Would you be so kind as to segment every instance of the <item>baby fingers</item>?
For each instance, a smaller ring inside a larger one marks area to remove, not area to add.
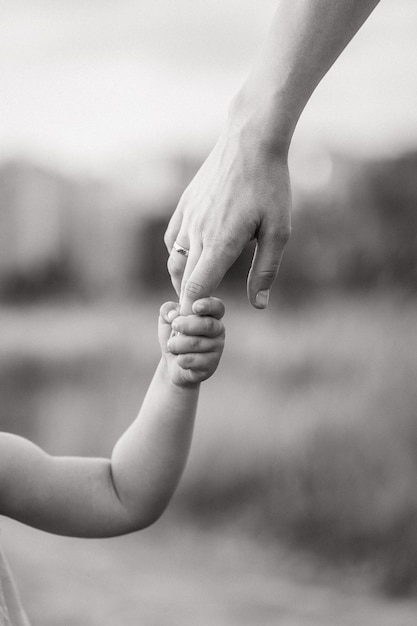
[[[169,351],[173,354],[180,355],[178,354],[197,353],[206,353],[215,351],[221,349],[222,341],[221,335],[214,339],[202,336],[179,334],[170,338],[167,346]]]
[[[177,358],[177,362],[179,366],[183,369],[188,370],[193,370],[197,371],[204,372],[214,371],[217,365],[219,359],[219,355],[214,352],[211,352],[203,354],[194,354],[190,353],[186,354],[180,354]]]
[[[192,304],[192,309],[195,314],[202,315],[208,315],[220,319],[224,316],[225,312],[225,307],[223,303],[219,298],[213,297],[208,297],[197,300]]]
[[[224,334],[224,327],[222,322],[210,316],[188,315],[190,316],[180,316],[175,319],[172,324],[172,329],[183,334],[195,336],[205,336],[209,338],[213,338]]]
[[[179,304],[175,302],[165,302],[160,308],[160,316],[162,320],[166,323],[171,323],[175,317],[179,316]]]

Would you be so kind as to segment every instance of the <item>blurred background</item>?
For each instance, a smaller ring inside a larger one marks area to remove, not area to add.
[[[251,251],[246,251],[228,274],[219,292],[226,302],[227,346],[218,374],[204,386],[192,453],[181,485],[164,519],[144,533],[107,541],[55,538],[2,518],[2,539],[34,626],[173,625],[322,625],[415,624],[417,581],[417,330],[417,59],[416,48],[417,6],[413,0],[383,1],[316,90],[299,123],[290,155],[294,197],[293,232],[268,311],[254,312],[246,301],[245,286]],[[136,414],[159,357],[155,330],[159,304],[174,297],[167,274],[163,233],[180,195],[209,152],[225,119],[229,102],[247,74],[272,20],[276,0],[178,0],[174,3],[158,0],[21,0],[3,3],[0,27],[0,313],[1,429],[29,437],[53,454],[105,455]]]

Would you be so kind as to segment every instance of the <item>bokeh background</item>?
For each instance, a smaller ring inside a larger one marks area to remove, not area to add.
[[[293,232],[268,311],[251,311],[244,292],[251,250],[245,251],[219,291],[226,303],[227,347],[217,375],[204,386],[192,453],[181,485],[163,520],[143,533],[108,541],[88,541],[50,536],[2,518],[2,539],[34,626],[180,625],[322,625],[415,624],[417,580],[417,297],[417,57],[416,50],[417,6],[413,0],[383,0],[317,89],[299,122],[290,155],[294,197]],[[158,360],[156,321],[159,304],[174,296],[165,268],[164,228],[182,192],[207,155],[223,123],[230,100],[246,76],[270,24],[276,0],[178,0],[174,3],[160,0],[20,0],[2,3],[0,34],[0,372],[2,429],[28,436],[53,454],[106,455],[137,411]]]

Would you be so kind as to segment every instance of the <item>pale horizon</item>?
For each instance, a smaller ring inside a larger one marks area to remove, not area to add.
[[[76,2],[66,0],[23,0],[4,5],[0,33],[0,65],[3,81],[0,122],[0,159],[17,156],[42,160],[60,166],[95,172],[107,172],[115,163],[179,152],[205,152],[215,140],[225,118],[229,101],[247,74],[269,26],[276,2],[272,0],[241,2],[234,0],[177,0],[176,5],[160,0],[128,0],[122,3]],[[294,140],[294,152],[308,145],[311,151],[326,149],[368,156],[399,152],[417,146],[417,59],[415,39],[417,24],[417,4],[412,0],[399,0],[394,3],[383,0],[319,86],[302,116]]]

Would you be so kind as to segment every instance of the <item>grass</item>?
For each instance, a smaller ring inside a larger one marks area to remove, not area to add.
[[[417,368],[416,305],[371,298],[366,300],[336,300],[294,312],[271,312],[261,325],[248,313],[242,317],[230,310],[229,317],[234,319],[228,331],[228,349],[216,385],[217,393],[210,393],[210,408],[201,408],[202,436],[195,446],[188,473],[180,491],[184,507],[203,519],[225,519],[233,515],[246,520],[250,528],[309,550],[339,563],[369,561],[382,587],[393,594],[413,593],[417,588],[417,532],[417,389],[414,378]]]
[[[258,545],[234,529],[223,530],[201,529],[189,522],[180,524],[169,511],[159,524],[143,533],[112,540],[90,541],[57,537],[8,522],[2,524],[2,540],[6,546],[33,626],[112,626],[117,623],[126,626],[195,626],[254,626],[275,626],[279,623],[288,626],[400,626],[415,626],[416,601],[393,602],[385,598],[372,596],[363,585],[343,582],[333,574],[331,581],[317,579],[319,568],[315,567],[316,581],[308,580],[296,570],[285,553],[258,549]]]
[[[251,311],[244,301],[227,303],[227,345],[219,371],[202,389],[198,421],[190,460],[170,513],[202,529],[217,529],[220,534],[231,528],[243,531],[279,556],[282,544],[334,566],[366,568],[377,587],[393,595],[414,594],[417,588],[417,387],[414,380],[417,369],[416,302],[377,296],[365,298],[340,297],[316,302],[294,309],[272,308],[266,312]],[[5,428],[28,435],[54,453],[105,454],[136,412],[159,354],[154,330],[158,303],[125,307],[104,306],[99,309],[61,309],[4,310],[0,312],[0,383]]]

